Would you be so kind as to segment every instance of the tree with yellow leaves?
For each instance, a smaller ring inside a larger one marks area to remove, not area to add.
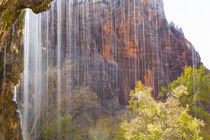
[[[169,94],[168,92],[168,97],[165,102],[159,101],[154,100],[151,94],[152,89],[145,86],[139,81],[136,86],[136,88],[130,92],[130,99],[128,107],[129,111],[128,116],[127,114],[127,119],[122,122],[120,126],[120,130],[124,132],[124,138],[130,140],[142,140],[154,140],[158,139],[162,140],[169,139],[181,139],[192,140],[203,139],[199,136],[200,132],[200,128],[204,125],[203,121],[199,120],[200,119],[195,118],[188,114],[188,107],[182,107],[179,98],[184,95],[188,94],[186,87],[182,85],[173,90]]]

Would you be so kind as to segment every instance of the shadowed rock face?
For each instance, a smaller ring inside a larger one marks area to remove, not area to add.
[[[14,87],[18,82],[20,78],[20,74],[22,73],[23,69],[23,27],[24,11],[23,13],[24,8],[32,8],[34,12],[41,12],[46,10],[50,8],[50,2],[53,0],[0,0],[0,140],[18,140],[22,139],[21,129],[20,125],[20,121],[17,110],[17,104],[13,100],[13,95]]]
[[[134,88],[136,81],[141,80],[144,84],[153,88],[153,96],[157,97],[161,87],[166,85],[177,78],[183,72],[186,65],[196,65],[198,68],[201,64],[200,57],[190,42],[186,40],[182,32],[176,29],[173,24],[169,25],[165,17],[162,0],[114,0],[110,1],[105,1],[76,3],[73,5],[71,25],[70,31],[71,37],[71,42],[70,57],[72,62],[79,66],[72,72],[76,71],[80,73],[74,77],[71,79],[76,79],[82,84],[86,84],[95,89],[101,99],[114,99],[122,104],[126,104],[129,98],[129,91]],[[64,61],[67,54],[68,47],[67,31],[69,30],[66,25],[68,13],[65,11],[69,11],[64,1],[61,6],[66,8],[62,9],[62,44],[63,56],[62,60]],[[51,38],[48,42],[50,45],[51,51],[56,55],[56,50],[57,37],[56,30],[57,24],[56,9],[50,13],[50,32]],[[46,32],[43,31],[43,36],[46,36]]]
[[[175,29],[174,26],[169,26],[165,18],[162,1],[138,0],[133,1],[127,0],[120,1],[111,1],[111,9],[108,3],[99,3],[92,7],[90,3],[90,11],[88,19],[84,25],[84,30],[89,31],[92,44],[91,47],[96,49],[98,54],[102,59],[102,61],[98,63],[104,64],[104,68],[101,67],[102,75],[108,79],[99,78],[95,80],[101,90],[108,91],[104,94],[110,93],[114,96],[118,96],[120,103],[126,103],[128,99],[129,90],[133,89],[137,80],[143,81],[147,86],[151,86],[153,89],[153,96],[157,98],[160,87],[176,79],[183,72],[185,65],[190,65],[194,64],[197,66],[201,65],[199,55],[194,49],[190,42],[185,39],[184,35]],[[75,38],[77,40],[85,37],[80,35]],[[106,86],[102,87],[99,83],[103,83],[107,82]],[[77,12],[81,11],[80,7],[76,10]],[[97,74],[92,73],[92,77]],[[81,47],[84,45],[77,45]],[[72,15],[78,15],[77,13]],[[79,17],[73,17],[77,19]],[[81,22],[79,25],[83,25]],[[89,25],[90,29],[87,29]],[[94,60],[89,61],[93,62]]]

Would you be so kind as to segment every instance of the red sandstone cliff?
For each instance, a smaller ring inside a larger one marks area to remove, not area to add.
[[[185,65],[196,65],[198,68],[201,64],[200,57],[190,42],[186,40],[182,32],[176,29],[173,24],[169,25],[165,17],[162,0],[107,0],[103,1],[99,1],[95,3],[91,2],[82,2],[74,4],[72,12],[72,20],[68,21],[67,16],[69,10],[65,2],[63,3],[62,20],[62,53],[64,57],[62,58],[63,62],[66,54],[67,46],[71,45],[70,56],[73,63],[77,64],[77,66],[73,72],[78,71],[75,78],[81,83],[85,83],[92,87],[99,93],[101,98],[106,99],[113,99],[118,100],[122,104],[126,103],[129,97],[129,91],[135,86],[135,82],[140,80],[148,86],[150,86],[154,89],[153,92],[154,97],[157,97],[161,86],[166,85],[177,78],[183,72]],[[50,25],[51,29],[51,39],[48,41],[52,50],[55,50],[56,42],[56,30],[57,25],[56,8],[51,13],[51,20],[49,24],[54,23],[53,27]],[[71,26],[70,30],[71,34],[71,44],[69,44],[67,37],[67,22],[71,22]],[[42,36],[47,36],[44,32]],[[56,51],[54,53],[56,56]]]

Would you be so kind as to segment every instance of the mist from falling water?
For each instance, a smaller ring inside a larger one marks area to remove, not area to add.
[[[23,133],[24,139],[28,139],[29,128],[28,124],[29,118],[28,119],[29,114],[29,110],[33,109],[33,113],[35,117],[36,115],[39,110],[41,104],[43,89],[41,85],[45,77],[42,72],[43,59],[42,56],[42,47],[41,42],[42,44],[41,25],[41,14],[37,15],[33,14],[31,10],[26,10],[25,20],[24,41],[24,70],[23,79],[24,83],[23,94],[23,112],[21,115],[21,121],[23,128]],[[32,97],[29,97],[29,91],[33,91],[33,93]],[[31,100],[34,100],[34,104],[31,104]],[[34,130],[35,134],[36,132],[36,127]],[[38,124],[38,119],[37,122]]]
[[[62,17],[61,8],[61,0],[58,0],[57,3],[57,75],[58,83],[57,81],[58,85],[57,91],[58,107],[58,112],[60,112],[61,106],[60,107],[61,99],[61,54],[62,56],[61,50],[62,34],[62,29],[61,31],[62,27],[61,18]]]
[[[97,16],[97,10],[90,15],[90,7],[85,4],[89,2],[84,0],[80,7],[80,12],[75,12],[73,16],[73,0],[58,0],[53,3],[50,11],[35,15],[31,10],[26,10],[24,33],[24,58],[23,89],[23,95],[22,99],[23,105],[23,109],[21,112],[21,121],[23,136],[25,140],[38,135],[40,126],[43,122],[40,119],[40,115],[43,107],[42,106],[46,104],[48,112],[44,113],[45,117],[50,115],[50,111],[58,112],[57,118],[62,115],[62,93],[66,91],[71,94],[72,88],[72,83],[79,85],[81,67],[85,73],[89,73],[93,70],[96,71],[94,76],[98,77],[102,75],[100,81],[94,81],[96,83],[103,81],[102,85],[105,86],[106,78],[108,76],[103,73],[105,72],[99,73],[109,68],[110,79],[114,81],[115,87],[118,91],[121,80],[119,82],[119,70],[113,65],[108,67],[104,60],[99,55],[99,47],[103,48],[107,40],[103,39],[107,36],[103,25],[106,19],[107,18],[97,19],[97,24],[101,25],[101,34],[100,34],[102,46],[98,46],[91,44],[91,26],[89,21]],[[156,52],[152,51],[153,55],[151,59],[154,59],[152,66],[153,76],[155,70],[160,62],[159,57],[160,53],[158,49],[159,45],[158,39],[157,14],[156,16],[155,41],[151,40],[152,36],[146,37],[149,33],[153,33],[151,25],[146,29],[145,28],[148,19],[142,13],[141,27],[141,31],[137,24],[138,16],[137,7],[144,11],[143,3],[142,0],[132,0],[133,4],[133,9],[129,10],[127,8],[126,1],[122,0],[120,4],[122,7],[123,39],[122,48],[129,47],[125,45],[130,38],[134,37],[134,45],[136,53],[134,55],[134,59],[128,58],[128,64],[123,64],[122,69],[126,69],[126,74],[130,74],[126,65],[133,66],[133,75],[129,75],[135,83],[135,81],[139,80],[140,71],[142,75],[146,73],[148,62],[148,50],[146,49],[148,40],[156,46]],[[117,28],[118,24],[116,8],[119,1],[113,1],[109,6],[110,10],[113,14],[111,17],[110,27],[111,33],[109,42],[111,47],[111,51],[115,60],[119,62],[118,52],[120,43],[118,39]],[[56,79],[55,95],[57,107],[53,108],[52,103],[48,100],[51,88],[52,88],[49,83],[53,81],[52,78]],[[126,32],[129,27],[126,25],[128,21],[131,22],[131,19],[133,23],[132,27],[134,31],[133,35]],[[51,65],[54,65],[56,69],[54,75],[51,74]],[[63,78],[62,72],[66,70],[65,80]],[[82,25],[87,28],[79,31]],[[63,65],[67,63],[68,64],[63,70]],[[79,41],[73,37],[80,37]],[[142,59],[138,59],[141,53]],[[148,15],[153,13],[149,10]],[[63,60],[65,56],[68,61]],[[129,20],[127,15],[134,15],[129,17]],[[156,83],[151,83],[151,87]],[[111,77],[112,75],[116,75],[116,77]],[[81,16],[81,20],[82,21],[77,17]],[[142,34],[141,38],[138,34]],[[98,92],[98,88],[96,88],[96,92]],[[162,76],[157,75],[158,78]],[[87,81],[90,83],[93,81]],[[152,81],[155,82],[154,78]],[[156,6],[155,9],[157,13]],[[97,2],[98,0],[93,1]]]
[[[28,128],[27,124],[28,116],[28,101],[29,103],[28,99],[29,83],[29,50],[28,52],[29,46],[29,24],[30,26],[29,21],[29,10],[26,11],[25,19],[24,36],[24,84],[23,97],[24,95],[23,100],[23,112],[21,114],[21,123],[23,136],[24,140],[28,139],[27,138],[27,135],[28,131],[27,133]]]
[[[48,97],[49,88],[49,69],[51,61],[55,60],[56,70],[57,83],[56,88],[56,93],[57,105],[56,109],[58,113],[58,117],[60,116],[61,108],[61,101],[62,103],[61,94],[64,90],[63,88],[61,76],[62,66],[64,53],[62,48],[64,40],[63,35],[66,31],[67,43],[67,48],[65,53],[67,58],[69,61],[66,63],[71,63],[71,54],[80,55],[87,61],[84,67],[84,71],[88,73],[90,70],[90,55],[84,48],[81,55],[75,43],[72,40],[72,36],[76,34],[71,29],[73,22],[76,26],[76,29],[80,29],[79,20],[72,21],[72,0],[68,0],[64,5],[63,0],[58,0],[54,2],[50,11],[35,15],[31,10],[26,10],[25,20],[24,35],[24,62],[23,85],[24,83],[23,92],[23,109],[21,113],[21,121],[23,136],[25,140],[37,135],[39,126],[41,122],[39,117],[41,108],[43,104],[48,104],[47,108],[51,108],[50,102],[45,103],[45,101]],[[70,86],[73,81],[72,77],[77,77],[74,80],[78,85],[80,75],[79,71],[80,67],[80,62],[77,58],[75,61],[75,68],[78,70],[72,74],[71,66],[67,65],[67,69],[69,69],[67,73],[67,77],[65,82],[66,86],[68,92],[71,93],[72,87]],[[114,12],[114,16],[110,18],[114,21],[110,23],[111,29],[114,34],[111,43],[113,47],[113,53],[116,58],[118,57],[118,40],[116,32],[117,20],[113,20],[117,18],[117,14],[118,13]],[[85,4],[88,1],[83,1],[81,14],[82,18],[81,24],[85,25],[88,20],[90,16],[88,12],[89,11]],[[86,32],[84,29],[81,34],[83,39],[82,46],[83,44],[86,48],[90,48],[90,27],[88,27]],[[135,9],[136,0],[133,0],[134,7],[133,11],[127,11],[134,15],[133,21],[134,23],[134,37],[135,47],[139,46],[138,45],[136,21],[136,7]],[[96,71],[97,76],[99,75],[100,69],[98,61],[98,50],[94,48],[94,64],[93,66]],[[134,71],[133,80],[137,81],[137,69],[139,61],[136,54],[134,60],[129,60],[129,65],[134,62]],[[122,2],[124,14],[124,31],[125,43],[131,35],[126,34],[125,29],[126,20],[125,1]],[[56,52],[52,54],[49,47],[48,40],[53,40],[56,39]],[[116,73],[117,76],[112,78],[116,81],[116,89],[119,85],[118,80],[118,71],[114,66],[110,69],[112,73]],[[111,3],[110,7],[112,12],[115,10],[118,1]],[[63,18],[64,14],[63,11],[65,5],[66,7],[66,23],[63,22]],[[102,61],[102,66],[103,72],[106,68],[104,61]],[[145,51],[145,36],[143,36],[144,48],[143,50]],[[103,18],[100,22],[101,25],[104,23]],[[67,30],[63,30],[64,25],[66,26]],[[102,26],[102,39],[104,35]],[[103,79],[105,79],[105,75],[103,73]],[[102,45],[104,45],[103,38],[102,40]],[[51,37],[56,35],[56,38]],[[144,29],[143,30],[143,34],[145,34]],[[42,34],[45,33],[45,36]],[[102,80],[103,82],[106,80]],[[145,65],[145,58],[144,63]]]
[[[62,15],[61,11],[62,7],[62,1],[58,0],[53,3],[52,10],[53,11],[56,9],[56,16],[54,12],[45,12],[40,14],[34,14],[31,10],[27,9],[25,16],[24,39],[24,70],[22,84],[23,82],[23,96],[21,100],[23,109],[21,112],[21,123],[23,136],[24,140],[27,140],[34,136],[38,136],[38,130],[40,123],[40,116],[42,109],[42,104],[48,104],[47,108],[50,108],[51,103],[47,101],[48,96],[49,84],[49,66],[50,58],[56,59],[57,73],[57,87],[56,85],[57,93],[57,108],[58,116],[60,115],[61,103],[61,66],[62,52],[61,48],[62,42],[62,20],[61,22]],[[54,56],[49,51],[49,47],[48,40],[51,39],[54,29],[54,24],[55,24],[54,20],[50,23],[49,14],[53,17],[57,16],[57,25],[56,30],[57,36],[57,42],[56,46],[57,50],[57,54]],[[71,11],[69,11],[68,25],[68,29],[71,28],[70,22],[71,18]],[[68,0],[69,5],[68,10],[72,5],[71,0]],[[70,39],[68,43],[69,44],[68,48],[70,49],[71,45]],[[70,34],[68,34],[68,38],[72,38]],[[43,32],[46,32],[45,36],[42,35]],[[67,81],[72,81],[69,77]]]

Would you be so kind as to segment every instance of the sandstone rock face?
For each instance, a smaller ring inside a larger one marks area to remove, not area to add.
[[[0,53],[0,106],[0,139],[5,140],[17,140],[22,139],[21,129],[20,124],[20,120],[19,115],[17,111],[17,103],[13,100],[14,90],[14,86],[18,83],[20,76],[20,75],[23,70],[23,37],[22,39],[23,34],[22,30],[23,26],[23,24],[22,20],[17,20],[17,21],[13,26],[10,31],[8,31],[7,35],[3,48]],[[22,16],[20,19],[24,18],[22,14]]]
[[[67,18],[69,9],[65,0],[62,4],[63,9],[62,10],[61,22],[62,26],[62,60],[65,61],[68,54],[73,64],[76,64],[72,71],[73,79],[74,79],[81,84],[86,84],[95,89],[101,99],[113,99],[120,102],[122,104],[126,104],[129,98],[129,91],[134,88],[136,81],[141,80],[144,84],[153,88],[153,96],[157,97],[161,87],[176,79],[183,71],[185,66],[194,65],[198,67],[201,65],[199,54],[195,50],[191,43],[185,39],[184,35],[181,30],[176,29],[173,24],[169,25],[165,17],[162,0],[104,0],[106,1],[88,2],[82,2],[74,3],[71,16],[72,21]],[[56,7],[50,14],[50,20],[49,24],[50,30],[50,38],[48,42],[55,60],[54,63],[56,63],[57,25]],[[66,22],[71,22],[71,28],[67,26]],[[69,31],[71,35],[71,39],[70,43],[68,37]],[[47,36],[46,31],[43,31],[43,37]],[[46,42],[44,42],[42,46],[46,46]],[[67,46],[71,46],[69,51]],[[44,16],[43,20],[47,19]]]

